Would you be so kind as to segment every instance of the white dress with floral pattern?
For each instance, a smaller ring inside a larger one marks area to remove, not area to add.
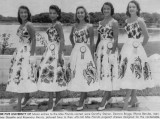
[[[68,84],[68,90],[78,92],[85,92],[94,91],[98,90],[98,82],[96,76],[96,68],[94,63],[93,60],[89,47],[87,45],[88,38],[88,34],[87,27],[83,28],[84,29],[79,30],[75,28],[74,32],[73,36],[74,34],[75,45],[71,53],[70,59],[70,63],[69,67],[71,71],[71,75],[69,80],[68,78],[69,83]]]
[[[19,40],[20,46],[21,47],[16,48],[16,50],[13,55],[13,57],[11,61],[11,66],[9,70],[9,79],[7,85],[6,91],[12,92],[23,93],[28,93],[37,91],[36,79],[36,75],[35,73],[36,69],[35,68],[35,64],[31,63],[30,60],[30,55],[31,45],[30,36],[27,30],[26,26],[23,27],[18,29],[17,34],[20,38]]]
[[[123,46],[121,51],[120,60],[119,72],[120,88],[125,89],[139,89],[139,90],[147,88],[147,87],[150,88],[154,86],[154,82],[153,82],[150,68],[147,57],[146,53],[140,41],[140,38],[142,34],[142,29],[140,28],[138,20],[134,21],[136,22],[130,23],[126,23],[125,28],[126,31],[128,35],[128,38],[126,42]]]
[[[48,28],[47,32],[48,38],[47,46],[40,63],[39,77],[38,82],[38,90],[48,92],[56,92],[66,90],[67,83],[65,79],[65,71],[62,65],[58,63],[58,54],[60,43],[60,38],[58,33],[55,27],[55,25],[53,26],[52,24],[52,26]]]
[[[97,55],[97,59],[96,64],[97,62],[97,68],[99,83],[100,87],[99,85],[100,90],[110,91],[115,90],[119,90],[118,75],[118,52],[117,48],[114,54],[111,54],[111,50],[113,46],[114,39],[113,38],[113,31],[111,21],[109,23],[104,26],[101,25],[99,21],[98,33],[100,34],[100,41],[97,47],[97,52],[96,50]]]

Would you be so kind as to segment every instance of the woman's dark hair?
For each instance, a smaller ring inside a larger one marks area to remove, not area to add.
[[[20,9],[24,9],[27,10],[28,16],[27,21],[30,21],[31,23],[31,14],[29,8],[26,6],[20,6],[18,10],[18,20],[21,25],[22,23],[22,19],[20,17]]]
[[[78,9],[83,9],[85,13],[85,19],[84,17],[85,22],[89,23],[90,21],[89,15],[86,9],[84,9],[86,8],[82,6],[78,6],[76,10],[75,19],[75,20],[78,24],[80,22],[78,18],[77,17],[77,13]]]
[[[52,5],[48,8],[51,9],[52,9],[56,11],[58,15],[57,20],[60,20],[61,18],[61,9],[56,5]]]
[[[129,2],[127,8],[126,15],[130,17],[131,17],[131,14],[129,12],[129,4],[132,3],[136,5],[138,11],[137,12],[137,16],[140,16],[140,9],[141,11],[139,3],[137,1],[133,0]]]
[[[114,12],[114,8],[112,4],[113,3],[107,2],[105,2],[102,7],[101,10],[102,14],[103,13],[103,9],[104,5],[106,5],[110,6],[111,10],[111,16],[113,16]]]

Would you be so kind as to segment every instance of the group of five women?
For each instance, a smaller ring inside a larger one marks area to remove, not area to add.
[[[98,38],[95,49],[94,46],[94,28],[89,22],[89,17],[86,9],[82,6],[77,7],[75,18],[76,23],[73,26],[70,35],[70,40],[73,47],[70,58],[70,63],[68,64],[66,69],[64,69],[63,51],[64,45],[64,36],[62,26],[60,22],[61,15],[61,11],[58,6],[52,4],[49,8],[49,16],[52,21],[51,26],[47,30],[48,39],[45,51],[38,67],[39,75],[37,82],[36,80],[35,65],[33,61],[36,43],[35,38],[35,31],[31,22],[31,15],[29,9],[25,6],[21,6],[18,11],[18,20],[21,24],[17,31],[18,37],[19,35],[21,47],[17,48],[11,61],[11,66],[9,70],[9,78],[6,90],[12,92],[18,92],[18,110],[20,111],[27,103],[29,99],[29,93],[34,92],[38,90],[42,91],[49,92],[48,111],[53,111],[53,109],[61,100],[60,92],[66,90],[77,92],[81,92],[79,104],[76,110],[83,110],[85,102],[87,98],[87,92],[101,90],[105,91],[101,102],[97,110],[104,110],[106,105],[112,102],[111,91],[115,90],[126,89],[126,95],[124,102],[123,110],[127,110],[128,106],[135,106],[138,102],[136,95],[136,89],[141,90],[149,87],[153,87],[152,82],[151,73],[145,52],[143,46],[145,46],[149,38],[144,20],[140,16],[140,5],[135,1],[130,1],[128,4],[126,13],[128,18],[125,22],[125,29],[128,35],[128,39],[124,44],[120,53],[118,51],[118,22],[113,18],[114,12],[114,6],[109,2],[104,3],[101,9],[102,14],[104,15],[104,19],[100,21],[97,29],[98,33]],[[53,92],[56,92],[56,99],[53,103]],[[21,105],[21,101],[24,93],[25,93],[25,98],[23,103]],[[143,40],[142,45],[139,38],[143,35]],[[131,101],[128,100],[131,95]],[[90,47],[86,44],[90,43]]]

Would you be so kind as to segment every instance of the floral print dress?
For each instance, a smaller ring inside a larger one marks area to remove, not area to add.
[[[48,39],[47,46],[45,51],[42,57],[40,64],[39,76],[38,81],[38,90],[48,92],[56,92],[66,90],[67,83],[65,79],[65,71],[62,65],[58,63],[58,55],[60,43],[60,38],[58,33],[55,27],[56,24],[49,27],[47,31]]]
[[[138,90],[144,89],[148,87],[153,87],[154,85],[152,78],[150,67],[148,62],[146,53],[142,45],[141,44],[140,39],[142,35],[142,31],[139,25],[139,21],[137,19],[135,22],[131,23],[126,23],[125,28],[126,31],[128,35],[128,39],[127,40],[124,44],[122,48],[120,57],[119,73],[119,79],[121,83],[120,84],[120,88],[125,89],[140,89]]]
[[[73,49],[72,50],[70,58],[70,62],[69,66],[71,74],[68,80],[69,81],[68,86],[68,90],[78,92],[85,92],[94,91],[98,90],[98,84],[96,76],[96,68],[94,63],[93,60],[89,47],[87,46],[88,38],[88,32],[87,27],[83,28],[84,29],[79,30],[75,27],[73,35],[74,35],[75,45]]]
[[[23,93],[28,93],[37,91],[36,78],[36,71],[35,64],[34,64],[29,60],[31,59],[30,56],[31,45],[30,36],[27,30],[27,27],[25,26],[21,28],[20,27],[17,31],[17,35],[20,37],[19,41],[20,47],[17,47],[13,55],[13,58],[11,60],[11,66],[9,70],[9,79],[7,85],[6,91],[12,92]]]
[[[99,21],[98,33],[100,34],[100,41],[97,47],[97,52],[96,50],[97,56],[96,60],[99,83],[100,87],[99,85],[100,90],[110,91],[115,90],[119,90],[118,77],[118,52],[117,48],[114,54],[111,54],[112,49],[114,40],[113,37],[113,32],[112,25],[111,21],[115,19],[112,19],[109,23],[104,26],[101,25]]]

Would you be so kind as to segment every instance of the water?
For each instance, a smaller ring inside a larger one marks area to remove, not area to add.
[[[17,30],[19,26],[20,25],[11,25],[3,24],[1,25],[0,26],[0,35],[4,33],[8,33],[11,34],[9,41],[11,43],[13,43],[12,47],[16,47],[18,43],[18,39],[19,39],[16,34]],[[149,42],[156,41],[160,41],[160,29],[158,28],[151,28],[153,29],[148,29],[149,35],[150,37]],[[40,33],[47,41],[47,37],[46,30],[49,26],[48,24],[40,24],[42,25],[35,24],[35,28],[37,33]],[[64,35],[65,39],[65,45],[71,45],[69,38],[69,37],[71,30],[71,26],[63,26]],[[123,43],[127,40],[127,36],[125,30],[123,29],[119,29],[119,41],[117,42],[122,43]],[[95,33],[94,41],[96,44],[97,38],[97,31],[95,27],[94,31]],[[37,46],[41,45],[38,41],[37,43]]]

